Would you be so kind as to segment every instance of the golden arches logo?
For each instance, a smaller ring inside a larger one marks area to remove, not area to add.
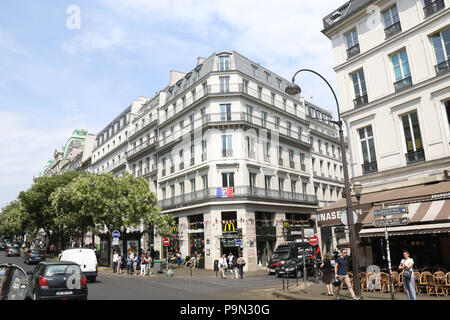
[[[229,231],[235,231],[235,224],[231,221],[227,221],[225,224],[224,228],[224,232],[227,232],[227,228],[228,230]]]
[[[178,231],[178,226],[175,225],[174,227],[173,225],[171,230],[173,233],[177,233]]]
[[[284,221],[283,223],[283,227],[286,229],[290,227],[290,223],[288,221]]]

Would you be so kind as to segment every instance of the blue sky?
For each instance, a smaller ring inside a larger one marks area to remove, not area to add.
[[[15,199],[20,191],[27,189],[56,149],[61,149],[75,128],[83,128],[94,134],[101,129],[136,98],[140,96],[150,97],[167,84],[170,70],[189,72],[195,65],[197,57],[207,57],[216,51],[234,50],[289,79],[296,70],[307,67],[322,73],[335,86],[331,43],[322,33],[322,18],[345,2],[341,0],[312,1],[300,0],[219,1],[211,0],[74,0],[70,1],[20,0],[1,0],[0,6],[0,207]],[[306,74],[296,79],[302,86],[305,98],[325,108],[335,111],[332,95],[321,80]],[[66,22],[72,14],[65,12],[71,4],[80,7],[80,29],[69,29]]]

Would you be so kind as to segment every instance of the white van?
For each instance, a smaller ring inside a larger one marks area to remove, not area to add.
[[[72,248],[64,250],[60,256],[59,261],[70,261],[79,264],[83,273],[90,282],[96,282],[96,277],[98,273],[98,269],[97,258],[94,250],[86,248]]]

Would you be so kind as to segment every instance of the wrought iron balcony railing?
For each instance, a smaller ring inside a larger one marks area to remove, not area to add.
[[[366,163],[362,164],[362,170],[363,174],[366,174],[376,172],[378,171],[377,166],[377,161],[372,161],[374,162]]]
[[[401,26],[400,21],[397,22],[389,26],[384,29],[386,38],[387,39],[395,35],[396,34],[401,32],[402,30]]]
[[[425,158],[424,149],[418,149],[418,150],[411,152],[406,153],[405,155],[407,164],[412,164],[425,161]]]
[[[394,87],[396,92],[400,91],[412,86],[412,80],[411,76],[409,76],[394,83]]]
[[[355,108],[356,107],[360,107],[368,103],[368,98],[367,94],[365,94],[357,97],[353,100]]]
[[[426,18],[443,9],[445,6],[444,0],[436,0],[423,8],[424,10],[425,16]]]
[[[443,62],[442,62],[435,66],[435,70],[437,75],[439,75],[449,71],[450,69],[450,60],[448,60]]]
[[[347,49],[347,57],[348,59],[360,53],[360,48],[359,43]]]

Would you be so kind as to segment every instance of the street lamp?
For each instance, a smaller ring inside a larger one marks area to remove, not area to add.
[[[363,188],[361,183],[359,182],[355,182],[353,185],[353,190],[357,199],[358,203],[358,210],[360,206],[360,202],[362,190]]]
[[[340,144],[342,155],[345,187],[347,211],[348,224],[352,257],[352,261],[354,274],[355,292],[358,297],[361,296],[361,291],[359,275],[359,266],[357,246],[356,245],[355,228],[352,211],[353,213],[352,205],[351,194],[346,155],[343,131],[342,127],[343,123],[341,119],[339,105],[337,97],[333,89],[327,80],[321,74],[309,69],[301,69],[296,72],[292,78],[292,83],[285,88],[285,92],[290,95],[297,95],[301,93],[301,89],[299,85],[295,84],[295,76],[299,73],[305,71],[313,73],[317,75],[324,80],[332,92],[336,102],[338,117],[338,121],[329,120],[330,123],[336,124],[339,128]]]

